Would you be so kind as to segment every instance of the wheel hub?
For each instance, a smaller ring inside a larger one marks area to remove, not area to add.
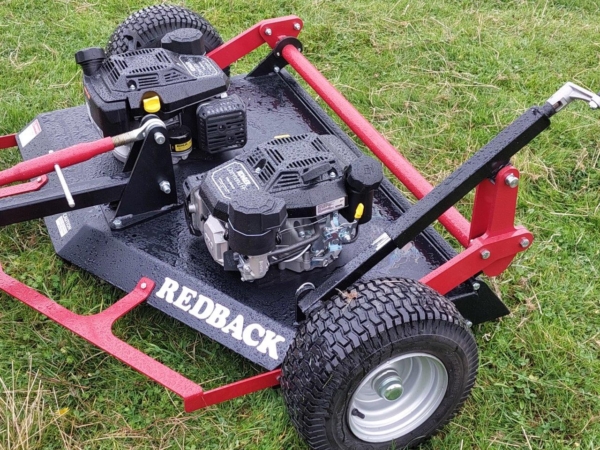
[[[398,374],[394,369],[387,369],[379,375],[377,375],[373,382],[373,387],[380,397],[388,401],[393,401],[397,400],[402,396],[404,388],[403,389],[402,380]]]
[[[371,370],[360,383],[349,402],[347,420],[353,434],[364,441],[374,443],[394,440],[414,430],[427,421],[435,412],[445,396],[448,385],[448,373],[442,362],[434,355],[423,353],[408,353],[390,359]]]

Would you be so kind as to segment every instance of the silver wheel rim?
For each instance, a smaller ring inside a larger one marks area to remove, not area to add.
[[[411,432],[426,421],[434,413],[444,397],[448,386],[448,374],[446,368],[439,359],[429,354],[421,353],[410,353],[390,359],[369,372],[350,399],[347,418],[350,429],[357,438],[367,442],[383,442],[392,440]],[[385,396],[397,399],[388,400]]]

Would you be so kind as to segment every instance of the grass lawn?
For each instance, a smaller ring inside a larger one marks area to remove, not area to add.
[[[567,80],[600,91],[599,5],[593,0],[433,1],[209,0],[176,2],[204,14],[227,39],[264,18],[297,13],[307,25],[301,36],[306,54],[367,118],[435,184],[531,105],[541,104]],[[600,290],[598,286],[600,225],[599,114],[580,102],[554,117],[552,127],[512,160],[522,173],[517,221],[531,229],[536,239],[531,249],[518,257],[508,271],[490,282],[513,312],[510,316],[475,328],[482,364],[472,396],[459,415],[423,448],[433,449],[600,449]],[[288,419],[279,391],[269,390],[186,415],[178,398],[4,294],[0,298],[0,449],[106,448],[207,449],[306,449]],[[0,136],[20,130],[39,113],[82,104],[81,75],[72,55],[82,47],[104,46],[113,29],[132,12],[152,3],[148,1],[0,0]],[[123,294],[55,256],[41,220],[8,227],[0,231],[0,262],[7,272],[79,313],[97,313]],[[163,362],[209,388],[260,372],[258,367],[147,306],[141,306],[116,324],[116,333]],[[233,66],[233,73],[247,73],[258,60],[258,54]],[[0,161],[4,168],[19,161],[17,149],[3,152]],[[468,214],[468,203],[459,205]]]

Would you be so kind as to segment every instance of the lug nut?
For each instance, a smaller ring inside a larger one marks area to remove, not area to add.
[[[518,186],[519,182],[519,178],[512,174],[509,174],[505,179],[505,184],[511,188],[515,188]]]
[[[160,190],[164,193],[166,194],[170,194],[171,192],[171,187],[169,182],[167,181],[163,181],[159,183]]]

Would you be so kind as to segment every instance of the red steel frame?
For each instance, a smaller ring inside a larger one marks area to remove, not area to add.
[[[154,281],[142,277],[133,291],[102,312],[91,316],[77,315],[4,273],[0,267],[0,290],[4,291],[110,354],[183,398],[185,411],[192,411],[279,384],[280,368],[205,392],[201,386],[146,355],[113,335],[111,329],[116,320],[147,299],[154,287]],[[477,187],[471,224],[453,207],[438,219],[466,250],[462,252],[420,280],[443,294],[481,272],[493,277],[506,269],[516,254],[528,248],[533,240],[532,234],[524,228],[514,226],[515,209],[518,190],[514,183],[510,186],[506,179],[518,179],[518,170],[509,165],[500,170],[494,180],[486,180]],[[341,118],[357,136],[419,200],[434,188],[343,96],[302,54],[296,47],[290,44],[282,48],[281,55]],[[262,21],[208,54],[223,69],[265,43],[273,48],[284,38],[297,37],[303,26],[302,20],[294,15]],[[0,180],[0,184],[16,181],[15,174],[21,181],[32,177],[41,177],[31,182],[0,189],[0,198],[40,188],[46,182],[45,173],[50,172],[58,161],[51,155],[46,155],[41,163],[29,165],[25,173],[4,171],[9,177]],[[78,148],[91,155],[106,151],[108,145],[106,139],[69,148],[71,154]],[[0,136],[0,149],[16,146],[16,135]]]

